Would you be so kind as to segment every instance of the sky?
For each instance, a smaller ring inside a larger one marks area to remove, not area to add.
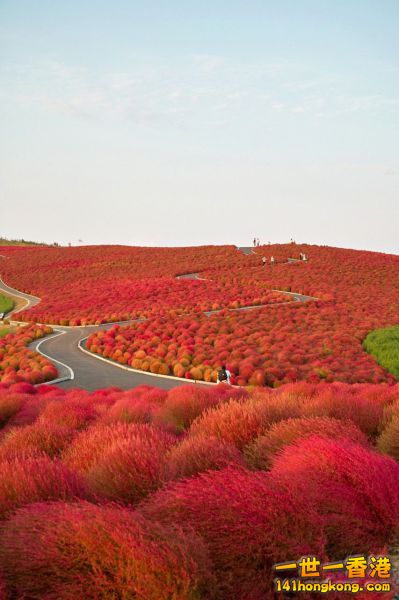
[[[295,241],[399,253],[399,0],[73,0],[0,0],[0,235],[49,242],[170,246],[231,243],[248,246],[255,235],[263,242]]]

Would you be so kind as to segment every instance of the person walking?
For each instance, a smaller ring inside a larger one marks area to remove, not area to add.
[[[274,266],[276,261],[275,260],[274,256],[272,256],[270,260],[272,266]]]
[[[266,264],[266,258],[264,255],[262,258],[262,265],[265,266]]]
[[[253,246],[256,247],[256,240],[257,242],[256,237],[254,237],[253,242]]]
[[[219,371],[218,374],[217,379],[217,383],[226,383],[230,386],[231,375],[230,371],[225,368],[227,367],[223,365]]]

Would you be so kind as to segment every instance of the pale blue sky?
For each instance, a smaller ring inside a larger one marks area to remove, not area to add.
[[[287,241],[291,236],[300,241],[399,252],[399,2],[395,0],[186,0],[107,1],[97,0],[0,0],[0,154],[1,234],[47,241],[155,245],[173,245],[211,243],[247,243],[256,235],[264,241]]]

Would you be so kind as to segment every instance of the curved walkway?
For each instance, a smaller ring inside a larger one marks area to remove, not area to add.
[[[98,326],[66,327],[51,325],[55,333],[31,343],[29,347],[37,351],[56,364],[59,374],[59,378],[47,383],[56,384],[65,389],[77,387],[91,391],[102,388],[116,386],[125,390],[144,384],[161,388],[167,390],[177,386],[190,384],[203,385],[210,385],[203,382],[197,382],[168,376],[154,375],[142,371],[138,371],[86,351],[84,347],[84,341],[92,332],[109,329],[117,323],[110,323]],[[6,285],[0,278],[0,290],[13,297],[25,300],[26,304],[19,308],[15,308],[7,315],[16,314],[39,303],[40,299],[34,296],[23,293]],[[269,304],[270,307],[297,302],[305,302],[316,298],[296,293],[272,290],[292,296],[293,300],[282,303]],[[239,311],[264,308],[264,304],[229,310]],[[188,273],[178,278],[201,279],[198,273]],[[203,313],[209,316],[223,309]],[[240,252],[248,249],[239,248]]]

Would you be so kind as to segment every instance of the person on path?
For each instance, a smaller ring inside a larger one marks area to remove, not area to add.
[[[264,255],[262,258],[262,265],[265,266],[266,264],[266,258]]]
[[[270,260],[272,266],[276,265],[275,264],[275,259],[273,255]]]
[[[227,367],[223,365],[219,371],[218,374],[217,379],[217,383],[226,383],[230,386],[231,372],[225,368]]]
[[[302,256],[302,260],[304,261],[307,261],[306,253],[305,255],[303,252]]]

